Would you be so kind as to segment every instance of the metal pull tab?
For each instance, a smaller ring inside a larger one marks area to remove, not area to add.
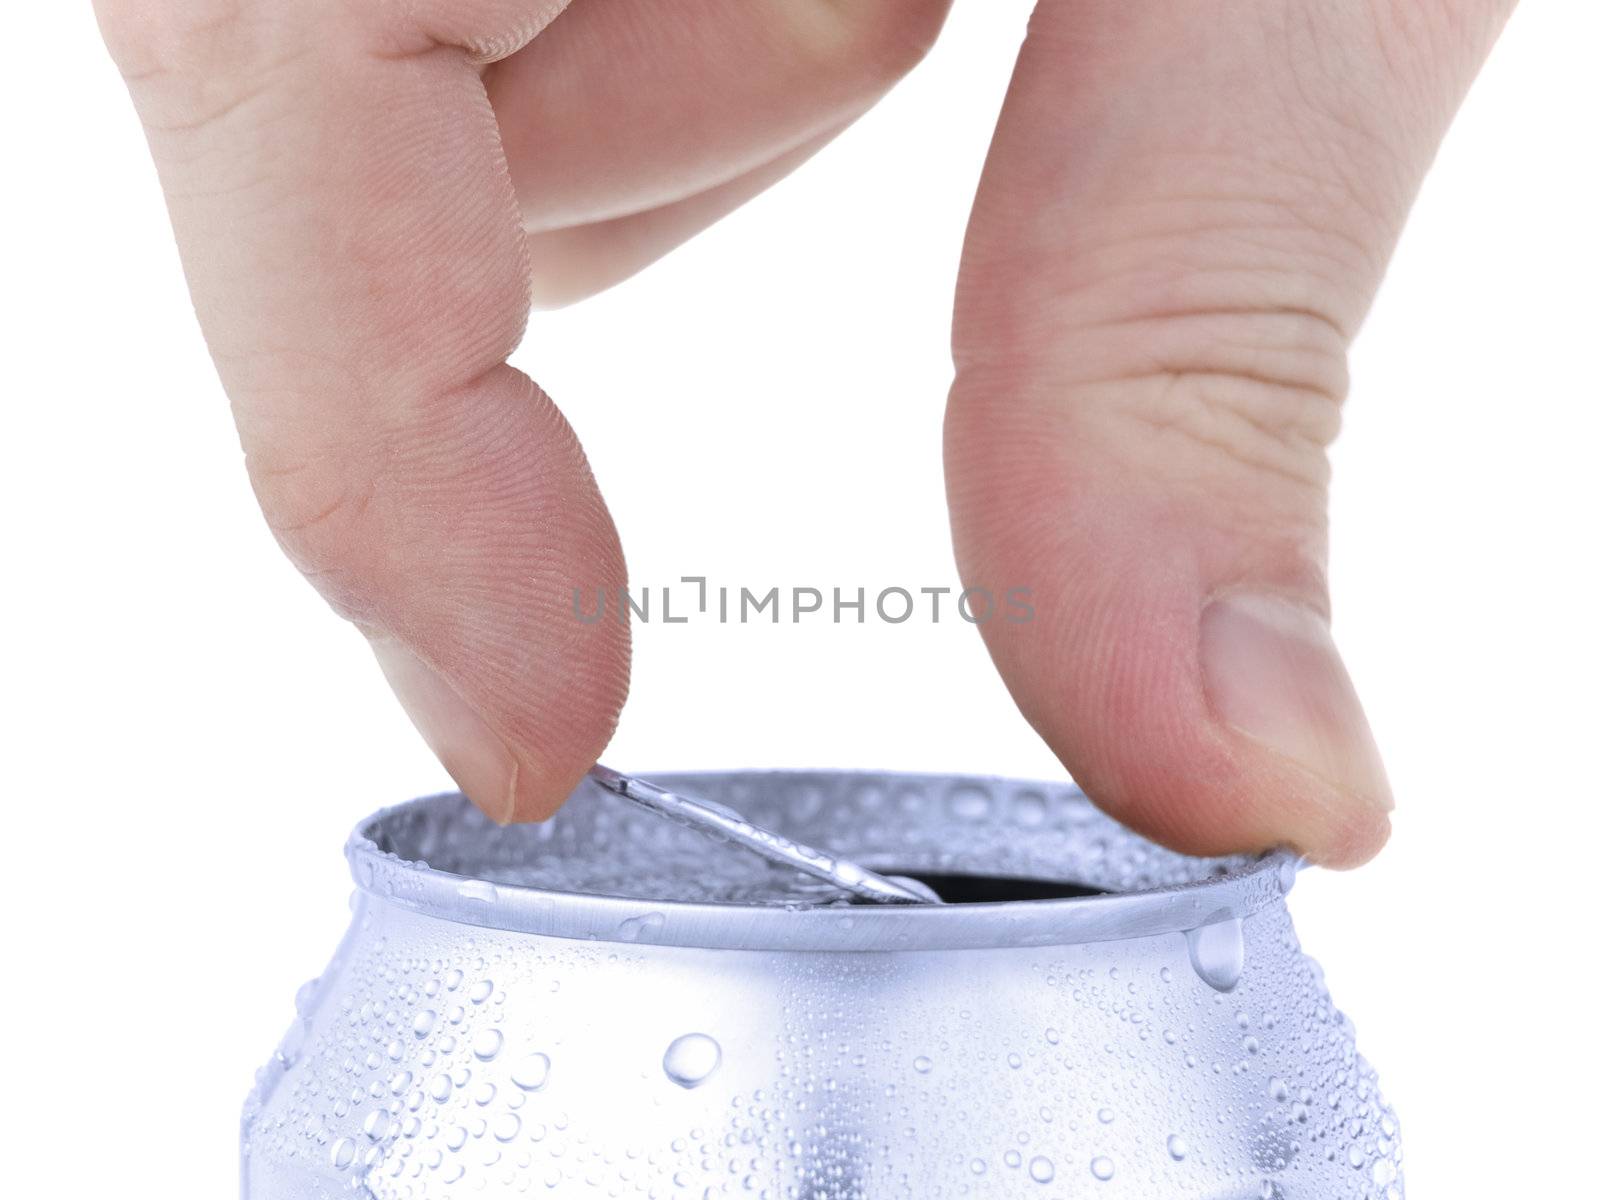
[[[884,904],[943,903],[933,890],[915,879],[877,874],[851,861],[805,845],[753,823],[728,806],[667,791],[655,785],[596,764],[588,777],[602,788],[645,809],[712,838],[741,846],[768,860],[825,881],[861,899]]]

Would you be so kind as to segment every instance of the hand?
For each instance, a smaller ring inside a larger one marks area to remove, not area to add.
[[[572,587],[619,587],[625,570],[615,530],[574,436],[546,395],[507,363],[531,302],[564,302],[620,279],[782,176],[856,116],[919,58],[943,19],[944,0],[322,0],[97,0],[101,23],[149,133],[201,323],[233,406],[256,495],[282,546],[331,604],[365,632],[401,701],[463,790],[498,820],[535,819],[554,810],[607,743],[627,688],[628,639],[620,623],[571,620]],[[1363,714],[1327,629],[1325,458],[1345,389],[1345,355],[1444,127],[1510,8],[1510,0],[1040,1],[1016,70],[972,217],[958,292],[945,457],[958,562],[968,582],[1032,587],[1036,620],[984,626],[992,654],[1022,710],[1089,793],[1118,818],[1180,849],[1217,853],[1287,842],[1335,866],[1365,860],[1387,837],[1389,790]]]

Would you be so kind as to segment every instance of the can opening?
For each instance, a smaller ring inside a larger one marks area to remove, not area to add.
[[[1084,898],[1112,894],[1108,890],[1062,880],[963,873],[944,873],[914,870],[881,869],[875,866],[883,874],[913,879],[927,885],[947,904],[971,904]]]

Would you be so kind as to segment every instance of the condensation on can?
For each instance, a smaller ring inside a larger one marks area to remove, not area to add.
[[[1401,1200],[1404,1185],[1398,1126],[1314,962],[1301,951],[1284,900],[1296,874],[1293,857],[1188,859],[1135,837],[1065,785],[983,778],[832,772],[778,772],[653,777],[879,871],[936,881],[947,905],[859,906],[639,812],[587,785],[545,826],[496,827],[457,795],[412,801],[363,822],[347,847],[357,885],[351,927],[324,975],[298,992],[291,1026],[258,1078],[243,1117],[241,1173],[247,1200],[766,1196],[776,1200],[1104,1197],[1108,1200]]]

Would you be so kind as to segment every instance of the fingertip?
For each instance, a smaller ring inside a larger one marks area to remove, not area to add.
[[[1353,804],[1337,836],[1322,845],[1297,848],[1310,863],[1336,870],[1349,870],[1371,861],[1386,845],[1392,833],[1392,822],[1390,812]]]
[[[504,825],[543,822],[551,818],[575,792],[599,756],[598,750],[593,753],[581,752],[563,758],[560,763],[545,761],[536,763],[524,757],[519,759],[518,767],[511,791],[508,815],[500,823]]]
[[[1142,736],[1136,726],[1123,729],[1110,745],[1094,745],[1067,717],[1034,722],[1088,796],[1107,814],[1141,835],[1181,853],[1205,858],[1287,849],[1318,865],[1344,871],[1371,861],[1387,843],[1392,827],[1390,807],[1337,787],[1239,736],[1224,725],[1198,729],[1185,747],[1160,731]]]
[[[574,744],[562,747],[558,757],[538,757],[506,740],[443,676],[409,648],[393,638],[379,636],[370,641],[375,658],[411,722],[460,789],[489,818],[500,825],[547,820],[574,791],[608,739],[614,720],[606,724],[596,749]]]
[[[1234,559],[1202,549],[1208,536],[1191,523],[1141,514],[1136,503],[1108,504],[1115,491],[1095,482],[1097,520],[1079,520],[1047,548],[998,516],[977,513],[978,535],[962,539],[973,578],[1030,580],[1037,617],[1030,623],[984,626],[989,648],[1020,709],[1088,795],[1111,816],[1150,839],[1190,855],[1219,856],[1289,847],[1318,863],[1345,869],[1376,855],[1389,835],[1389,791],[1370,731],[1316,606],[1220,590],[1208,565]],[[1058,512],[1086,511],[1074,498],[1062,498]],[[1287,571],[1278,576],[1286,594],[1294,594]]]

